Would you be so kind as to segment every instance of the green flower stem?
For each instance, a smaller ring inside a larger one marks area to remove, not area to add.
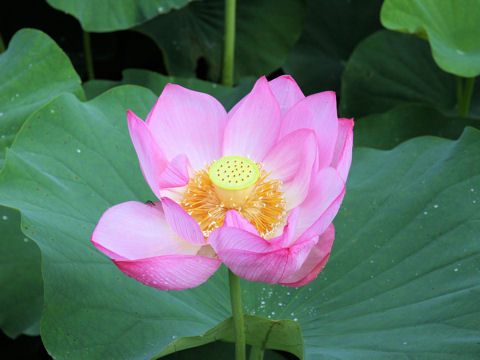
[[[0,53],[2,53],[6,50],[5,45],[3,41],[3,39],[0,33]]]
[[[223,59],[222,76],[222,83],[227,86],[233,86],[234,64],[235,33],[235,22],[236,4],[236,0],[225,0],[225,16],[224,39]]]
[[[83,41],[85,57],[87,69],[88,78],[89,80],[93,80],[95,78],[94,71],[92,54],[91,47],[90,35],[87,31],[83,31]]]
[[[475,81],[475,77],[469,78],[465,78],[463,87],[463,79],[457,76],[457,90],[458,112],[460,117],[467,117],[473,92]]]
[[[263,360],[264,356],[264,350],[260,347],[256,346],[252,346],[250,352],[249,360]]]
[[[230,294],[232,311],[235,330],[236,343],[235,344],[235,360],[246,360],[246,347],[245,334],[244,321],[242,307],[241,295],[240,278],[234,274],[229,269],[229,274]]]

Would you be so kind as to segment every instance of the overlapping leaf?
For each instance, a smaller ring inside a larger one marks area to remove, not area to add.
[[[194,77],[197,71],[205,74],[208,79],[218,83],[220,78],[223,42],[224,16],[224,0],[205,0],[192,3],[188,6],[155,19],[136,29],[152,37],[163,51],[167,68],[169,74],[182,77]],[[300,36],[304,17],[304,1],[290,0],[245,0],[237,2],[235,52],[235,71],[237,79],[244,76],[257,76],[266,75],[276,70],[282,66],[288,53]]]
[[[244,307],[247,314],[273,319],[292,319],[300,324],[304,338],[306,359],[389,359],[398,355],[429,359],[472,359],[478,354],[479,323],[474,320],[480,315],[477,300],[480,293],[479,274],[480,194],[480,133],[469,128],[457,142],[428,137],[412,140],[389,152],[361,149],[356,151],[344,205],[335,221],[337,236],[329,264],[316,281],[302,288],[290,288],[243,282]],[[21,209],[23,217],[23,231],[35,239],[42,251],[46,303],[42,323],[44,341],[49,351],[58,359],[144,359],[163,351],[172,341],[185,342],[180,337],[201,335],[230,316],[226,275],[223,268],[205,284],[195,289],[181,292],[162,292],[144,286],[122,274],[89,243],[90,234],[103,211],[111,205],[128,200],[145,201],[154,197],[143,179],[127,132],[125,110],[129,108],[144,117],[155,101],[155,95],[145,89],[128,86],[114,89],[87,103],[81,103],[72,95],[63,95],[31,117],[8,154],[6,166],[0,174],[0,192],[5,195],[2,204]]]
[[[480,0],[444,0],[440,1],[418,0],[386,0],[382,8],[381,15],[382,24],[389,29],[416,34],[427,39],[430,43],[434,59],[443,70],[456,75],[467,77],[473,77],[480,74],[480,38],[478,28],[480,21]]]
[[[31,113],[53,98],[64,92],[71,92],[83,97],[80,79],[67,56],[50,37],[40,31],[31,29],[24,29],[16,33],[10,42],[7,50],[0,55],[0,159],[4,159],[4,148],[10,145],[22,124]]]
[[[77,18],[80,22],[84,30],[94,32],[106,32],[127,29],[140,24],[160,14],[164,14],[175,9],[179,9],[193,0],[101,0],[103,1],[89,0],[78,1],[72,0],[46,0],[51,6],[70,14]]]
[[[0,328],[9,336],[13,338],[22,333],[33,335],[39,335],[40,318],[43,301],[43,283],[40,266],[40,252],[36,244],[26,237],[20,230],[20,215],[17,211],[0,206],[0,293]]]

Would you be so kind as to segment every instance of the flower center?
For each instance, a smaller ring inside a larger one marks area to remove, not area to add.
[[[237,156],[227,156],[215,161],[211,166],[209,170],[209,177],[213,184],[217,195],[230,208],[236,208],[236,205],[242,204],[247,199],[259,177],[260,173],[258,166],[249,159]]]
[[[235,156],[227,156],[216,161],[206,168],[195,172],[187,186],[182,198],[181,205],[199,224],[206,238],[215,228],[222,226],[227,211],[233,209],[237,211],[245,218],[252,223],[263,237],[268,237],[274,233],[280,223],[284,223],[286,215],[286,205],[283,192],[280,191],[281,181],[268,179],[268,173],[263,169],[261,164],[257,164],[246,158]]]

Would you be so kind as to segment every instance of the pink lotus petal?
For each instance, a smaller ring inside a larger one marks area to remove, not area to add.
[[[127,115],[129,131],[136,151],[138,156],[143,175],[155,195],[159,198],[161,186],[168,187],[175,187],[182,186],[188,183],[189,179],[188,174],[184,169],[176,169],[174,172],[165,170],[176,167],[175,164],[169,164],[161,149],[157,145],[144,121],[139,118],[131,111],[127,111]]]
[[[258,231],[253,224],[252,224],[238,213],[236,210],[228,210],[225,216],[224,222],[224,226],[233,227],[245,230],[258,236],[260,236],[259,232]]]
[[[354,123],[353,119],[348,119],[340,118],[339,121],[338,135],[333,156],[331,167],[336,168],[340,176],[346,181],[349,171],[351,163],[352,156],[353,138],[353,131]]]
[[[164,170],[159,177],[158,182],[159,187],[160,191],[164,189],[179,187],[184,186],[189,183],[189,172],[190,164],[188,159],[185,154],[180,154],[172,159],[168,164]]]
[[[304,200],[308,193],[313,167],[316,157],[316,153],[317,145],[315,133],[309,129],[300,129],[288,134],[284,137],[272,148],[263,161],[266,170],[271,173],[270,178],[283,180],[282,190],[285,194],[287,205],[287,211],[297,206]]]
[[[270,81],[269,84],[272,91],[279,103],[281,111],[282,117],[286,114],[288,110],[305,97],[303,93],[293,78],[289,75],[282,75]]]
[[[317,173],[312,180],[312,186],[307,198],[300,206],[300,214],[296,231],[298,238],[296,241],[302,241],[321,234],[325,232],[337,213],[343,199],[345,191],[345,183],[334,168],[324,168]]]
[[[194,170],[200,169],[222,156],[222,145],[224,128],[226,123],[226,112],[222,105],[214,98],[207,94],[186,89],[178,85],[167,84],[152,110],[147,118],[147,123],[156,141],[169,160],[180,154],[186,154]]]
[[[228,120],[224,135],[223,146],[223,155],[234,155],[248,157],[256,161],[261,161],[273,145],[277,139],[280,125],[281,114],[279,104],[272,92],[265,77],[261,77],[256,83],[250,94],[246,96],[240,106],[231,110],[228,115]]]
[[[319,169],[330,165],[332,159],[338,132],[338,124],[336,104],[336,97],[334,92],[328,91],[308,96],[299,102],[289,110],[283,119],[279,137],[280,139],[290,133],[298,129],[305,128],[314,130],[317,136],[318,151],[317,168]]]
[[[209,238],[210,243],[217,253],[221,261],[237,275],[250,281],[256,281],[265,282],[273,284],[278,282],[282,277],[288,277],[300,268],[303,263],[316,242],[316,238],[297,243],[287,248],[283,248],[274,243],[267,241],[260,237],[247,231],[236,228],[228,227],[223,227],[213,231]]]
[[[335,235],[334,224],[330,224],[326,231],[320,237],[315,247],[313,247],[305,261],[297,271],[288,277],[281,279],[280,284],[287,286],[297,287],[302,286],[314,280],[323,269],[329,258]]]
[[[130,261],[113,261],[122,272],[146,285],[162,290],[182,290],[198,286],[208,280],[215,272],[221,264],[220,260],[213,258],[200,256],[176,255],[171,255],[167,256],[162,256]]]
[[[175,254],[194,255],[200,250],[201,246],[192,244],[179,238],[170,227],[166,220],[160,203],[149,205],[138,202],[131,201],[116,205],[108,209],[101,217],[92,235],[91,240],[96,247],[114,260],[134,260],[162,255],[171,255]]]
[[[295,237],[298,220],[300,213],[300,209],[301,208],[297,207],[292,210],[288,216],[286,224],[283,229],[282,235],[272,239],[268,241],[275,245],[279,246],[283,248],[289,247],[292,243]]]
[[[165,215],[166,221],[176,234],[183,240],[192,244],[197,244],[201,245],[206,244],[206,242],[200,227],[196,221],[178,204],[169,198],[163,197],[161,201]]]

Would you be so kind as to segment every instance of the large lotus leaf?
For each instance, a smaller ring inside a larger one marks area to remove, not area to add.
[[[82,98],[83,92],[80,85],[81,81],[67,56],[50,37],[40,31],[31,29],[23,29],[16,33],[11,40],[7,51],[0,55],[0,167],[2,166],[6,147],[10,146],[19,129],[30,114],[55,97],[63,92],[73,92]],[[37,246],[20,232],[20,217],[16,211],[1,207],[0,211],[3,215],[0,222],[0,268],[2,269],[0,279],[2,291],[0,295],[0,326],[8,336],[14,337],[22,332],[30,334],[38,333],[43,294],[43,283],[40,271],[40,253]]]
[[[104,0],[100,1],[96,0],[84,0],[80,1],[72,0],[46,0],[53,7],[72,15],[79,20],[84,30],[94,32],[109,32],[118,30],[127,29],[140,24],[158,15],[167,13],[174,9],[179,9],[193,0]]]
[[[80,79],[67,56],[49,36],[40,31],[32,29],[22,29],[13,36],[6,51],[0,55],[0,160],[4,159],[4,149],[12,143],[16,134],[28,116],[34,111],[53,98],[64,92],[72,92],[83,98],[83,92]]]
[[[343,115],[356,118],[374,113],[382,113],[400,104],[413,103],[425,103],[440,109],[444,112],[453,113],[456,105],[456,86],[455,77],[440,70],[433,60],[426,42],[413,36],[387,31],[379,31],[361,42],[352,54],[347,64],[342,80],[341,105],[341,111]]]
[[[152,71],[141,69],[127,69],[122,72],[123,77],[121,81],[102,80],[97,79],[88,81],[84,84],[84,88],[87,98],[91,99],[113,87],[123,84],[139,85],[148,88],[158,95],[162,92],[167,83],[174,83],[193,90],[210,94],[221,102],[227,110],[231,108],[244,96],[250,91],[254,83],[254,78],[243,78],[237,86],[233,87],[229,87],[214,83],[194,78],[181,78],[170,76],[166,76]]]
[[[0,206],[0,324],[0,328],[9,336],[13,338],[22,333],[33,335],[39,334],[40,319],[43,300],[43,283],[40,265],[40,252],[37,245],[23,234],[20,229],[20,214],[14,210]]]
[[[283,68],[285,72],[293,75],[305,93],[309,94],[324,90],[340,90],[340,77],[344,69],[346,62],[356,45],[364,38],[380,28],[379,16],[382,0],[308,0],[307,5],[307,13],[304,28],[300,39],[288,56]]]
[[[480,226],[479,198],[480,164],[480,132],[469,128],[457,142],[428,136],[412,140],[388,152],[369,149],[356,149],[344,204],[335,221],[337,236],[329,263],[317,280],[299,289],[242,281],[244,308],[248,318],[271,325],[266,319],[291,319],[301,326],[307,359],[390,359],[396,356],[427,359],[471,359],[478,355],[478,338],[480,334],[478,299],[479,294]],[[230,316],[226,271],[223,266],[206,284],[192,290],[163,292],[146,287],[120,273],[111,262],[90,244],[90,235],[101,213],[113,204],[129,200],[145,201],[154,198],[143,179],[127,132],[125,111],[128,107],[143,117],[154,103],[156,97],[145,89],[128,86],[114,89],[85,104],[70,95],[63,95],[32,116],[19,134],[13,147],[8,151],[6,164],[0,175],[0,191],[5,197],[1,203],[21,210],[24,230],[38,243],[42,251],[46,301],[42,321],[42,335],[48,350],[56,359],[145,359],[182,343],[185,347],[198,345],[198,336],[218,330]],[[228,327],[217,336],[227,339],[232,329]],[[282,337],[270,338],[264,340],[284,342]],[[288,340],[296,344],[294,332]]]
[[[188,6],[155,19],[136,28],[154,39],[163,52],[166,66],[170,75],[185,77],[194,77],[197,70],[202,73],[206,73],[208,79],[216,82],[220,81],[222,58],[225,0],[205,0],[192,3]],[[305,8],[305,1],[291,0],[243,0],[237,2],[236,10],[235,69],[237,79],[244,76],[257,76],[266,75],[281,67],[288,53],[300,36],[303,23]]]
[[[399,106],[382,114],[376,114],[368,115],[359,119],[355,123],[355,129],[354,144],[357,146],[371,147],[381,149],[390,149],[396,146],[402,142],[411,138],[426,135],[434,135],[446,138],[455,139],[459,137],[466,126],[472,126],[480,129],[480,119],[463,118],[455,116],[446,116],[430,106],[418,104],[408,104]]]
[[[480,16],[480,0],[443,0],[439,1],[425,0],[386,0],[382,6],[381,15],[381,22],[386,28],[399,31],[416,34],[429,40],[434,58],[440,68],[447,72],[466,77],[473,77],[480,74],[480,34],[479,30]]]

